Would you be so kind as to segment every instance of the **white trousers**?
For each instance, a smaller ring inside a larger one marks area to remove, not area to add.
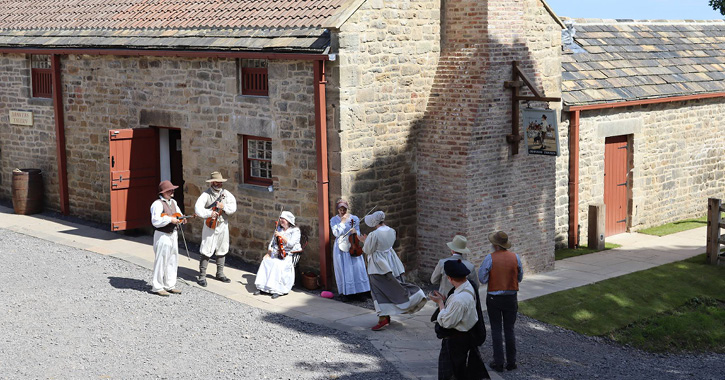
[[[175,287],[177,279],[178,257],[178,242],[177,231],[175,230],[171,233],[166,233],[159,231],[154,231],[154,241],[153,245],[155,256],[152,284],[152,292],[158,292],[162,290],[169,290]]]

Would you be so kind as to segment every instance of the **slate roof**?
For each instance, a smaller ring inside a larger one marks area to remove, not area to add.
[[[49,48],[72,47],[158,49],[197,49],[267,51],[322,52],[329,46],[329,33],[327,28],[334,24],[341,14],[361,1],[351,0],[0,0],[0,47],[44,47]]]
[[[709,93],[725,92],[725,22],[721,20],[711,21],[645,21],[572,19],[576,30],[574,39],[586,52],[576,54],[566,48],[562,58],[562,95],[565,105],[570,106],[617,102]]]

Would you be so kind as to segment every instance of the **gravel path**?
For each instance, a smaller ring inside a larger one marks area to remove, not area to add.
[[[518,370],[499,374],[506,379],[610,379],[627,380],[655,379],[659,380],[674,379],[721,380],[725,379],[725,354],[699,354],[665,355],[653,354],[613,344],[604,339],[588,337],[574,332],[540,322],[520,314],[516,324],[518,356]],[[489,336],[482,353],[487,363],[492,357]]]
[[[106,378],[129,379],[186,379],[219,378],[259,379],[402,379],[401,375],[365,338],[253,308],[197,288],[179,284],[183,294],[166,298],[149,294],[151,271],[118,259],[60,245],[0,229],[0,275],[4,281],[0,293],[0,379],[31,379],[38,378],[75,379]]]

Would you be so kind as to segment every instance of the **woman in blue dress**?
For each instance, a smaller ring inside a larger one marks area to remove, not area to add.
[[[333,243],[333,261],[335,277],[339,293],[343,301],[347,300],[348,296],[370,291],[370,286],[364,259],[362,255],[356,257],[352,257],[349,252],[349,244],[346,244],[349,235],[348,231],[354,228],[354,232],[360,235],[359,218],[349,213],[349,203],[343,199],[339,199],[336,203],[336,209],[338,214],[331,218],[330,223],[334,237]]]

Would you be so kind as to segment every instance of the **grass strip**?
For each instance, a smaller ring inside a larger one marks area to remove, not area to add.
[[[707,226],[707,217],[705,216],[700,218],[694,219],[689,219],[670,223],[645,229],[636,232],[640,233],[657,236],[664,236],[700,227]]]
[[[599,252],[599,250],[589,248],[585,245],[583,245],[578,248],[569,248],[559,249],[555,250],[555,260],[560,260],[572,257],[584,255]],[[606,243],[605,241],[605,246],[604,250],[607,250],[615,248],[621,247],[621,245],[612,243]]]
[[[672,312],[685,305],[694,298],[708,297],[722,300],[725,287],[725,267],[706,265],[704,254],[689,259],[606,280],[589,285],[547,295],[522,302],[519,307],[520,312],[541,321],[559,326],[591,336],[612,336],[613,332],[663,313]],[[692,332],[706,327],[693,322],[691,326]],[[715,331],[705,331],[706,335]],[[716,328],[722,329],[722,324]]]

